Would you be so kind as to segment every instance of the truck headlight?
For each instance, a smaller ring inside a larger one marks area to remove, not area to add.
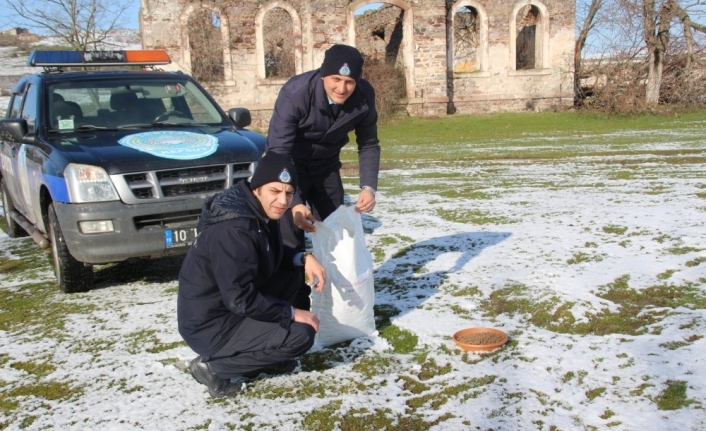
[[[64,172],[65,179],[67,184],[70,202],[77,203],[111,201],[119,200],[119,197],[109,177],[103,168],[87,165],[72,164],[67,166]]]

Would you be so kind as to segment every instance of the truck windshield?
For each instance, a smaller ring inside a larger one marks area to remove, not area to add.
[[[192,82],[188,80],[174,81],[132,78],[128,79],[118,79],[71,81],[48,85],[46,126],[51,131],[72,131],[82,128],[100,128],[113,129],[149,127],[157,124],[180,125],[198,124],[217,126],[228,125],[227,121],[206,95]]]

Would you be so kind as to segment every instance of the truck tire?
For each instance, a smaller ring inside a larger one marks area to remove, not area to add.
[[[14,210],[14,205],[10,196],[8,192],[5,179],[3,179],[1,183],[2,197],[4,216],[5,221],[7,228],[7,233],[10,238],[15,238],[24,237],[28,235],[24,230],[9,214]]]
[[[70,254],[64,238],[52,203],[48,207],[48,218],[49,224],[48,231],[51,244],[51,254],[54,270],[60,290],[66,293],[83,292],[90,290],[93,285],[93,270],[92,266],[78,261]]]

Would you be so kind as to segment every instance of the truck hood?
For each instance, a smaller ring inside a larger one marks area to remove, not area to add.
[[[118,143],[122,138],[136,138],[142,133],[151,133],[155,130],[135,130],[115,132],[109,131],[95,131],[58,137],[50,140],[54,142],[53,151],[61,151],[67,162],[104,167],[109,175],[152,170],[171,169],[188,166],[230,163],[248,163],[259,160],[260,156],[264,150],[265,138],[258,134],[245,130],[237,130],[221,127],[164,129],[164,132],[185,132],[201,135],[207,140],[215,141],[215,151],[207,155],[196,155],[187,159],[177,159],[157,154],[144,149],[139,149]]]

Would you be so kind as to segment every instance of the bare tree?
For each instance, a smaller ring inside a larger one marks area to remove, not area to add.
[[[73,49],[83,51],[94,49],[105,43],[111,31],[117,28],[123,14],[130,4],[125,0],[5,0],[8,5],[23,23],[44,30],[47,36],[52,36],[60,39]]]
[[[590,4],[588,5],[584,19],[575,43],[574,62],[574,84],[575,104],[579,105],[584,97],[580,84],[582,72],[582,52],[585,46],[589,34],[596,24],[595,20],[598,13],[602,8],[604,0],[591,0]]]
[[[647,105],[658,105],[660,98],[660,90],[665,60],[672,35],[672,27],[677,18],[680,22],[685,43],[687,59],[685,67],[690,68],[694,60],[694,46],[693,29],[706,34],[706,26],[693,22],[686,8],[681,6],[677,0],[669,0],[659,3],[654,0],[642,0],[643,4],[644,39],[646,44],[648,57],[646,91],[645,101]],[[699,1],[695,5],[701,6]]]

